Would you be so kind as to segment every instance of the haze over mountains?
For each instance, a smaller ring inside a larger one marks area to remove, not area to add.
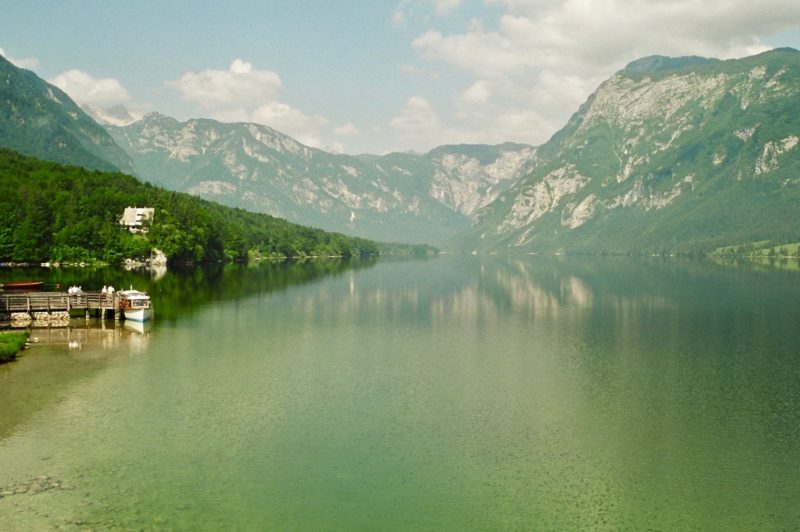
[[[396,153],[380,156],[334,154],[306,146],[268,126],[199,119],[182,122],[153,112],[137,121],[123,110],[89,110],[103,119],[110,136],[63,94],[31,73],[1,62],[0,144],[41,158],[99,168],[115,167],[167,188],[188,192],[225,204],[285,217],[291,221],[379,240],[438,243],[455,242],[460,249],[589,252],[697,251],[764,240],[800,242],[800,227],[794,215],[800,196],[800,159],[797,148],[800,137],[800,52],[782,49],[739,60],[651,57],[635,61],[600,86],[562,130],[540,148],[510,143],[494,146],[441,146],[426,154]]]
[[[356,156],[333,154],[305,146],[267,126],[243,123],[227,124],[205,119],[182,122],[157,114],[151,114],[127,127],[108,127],[112,137],[132,157],[140,177],[167,188],[189,192],[227,205],[266,212],[295,221],[379,240],[419,240],[442,243],[468,227],[473,213],[490,202],[521,176],[534,150],[529,146],[510,144],[498,146],[450,146],[438,148],[425,155],[398,153],[382,156]]]

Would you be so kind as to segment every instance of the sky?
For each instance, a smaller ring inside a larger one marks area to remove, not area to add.
[[[65,90],[79,104],[106,107],[120,105],[139,113],[155,111],[183,120],[203,117],[229,122],[247,121],[268,125],[311,146],[352,154],[415,150],[422,153],[442,144],[519,142],[538,146],[560,129],[597,86],[631,61],[652,54],[673,56],[696,55],[726,59],[747,56],[781,46],[800,48],[800,0],[481,0],[276,0],[262,1],[79,0],[0,0],[0,54]]]

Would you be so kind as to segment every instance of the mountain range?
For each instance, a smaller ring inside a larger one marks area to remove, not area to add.
[[[800,228],[794,213],[800,199],[800,114],[800,52],[781,48],[752,57],[725,61],[695,57],[673,58],[654,56],[635,61],[603,83],[550,140],[538,148],[521,144],[441,146],[425,154],[339,155],[307,146],[265,125],[197,119],[182,122],[153,112],[139,119],[125,110],[87,109],[105,124],[104,130],[62,92],[32,74],[0,59],[0,144],[36,157],[103,169],[120,169],[158,185],[238,207],[284,217],[292,221],[379,240],[446,243],[460,249],[490,251],[514,249],[526,252],[688,252],[762,241],[800,242]]]
[[[476,221],[461,242],[464,246],[487,250],[514,248],[534,252],[704,252],[721,246],[766,241],[800,242],[800,227],[796,214],[800,199],[800,53],[791,49],[779,49],[743,59],[723,61],[692,57],[679,58],[649,57],[634,62],[602,84],[571,118],[566,126],[537,150],[534,169],[476,214]]]
[[[270,127],[249,123],[223,123],[207,119],[195,119],[183,122],[152,112],[141,120],[123,127],[106,126],[113,138],[133,159],[139,176],[163,187],[187,192],[231,206],[273,214],[293,221],[377,240],[400,241],[421,240],[441,244],[467,228],[475,212],[493,200],[523,174],[535,150],[529,146],[508,143],[498,146],[443,146],[426,154],[396,153],[382,156],[334,154],[306,146]]]
[[[38,77],[32,72],[18,68],[0,55],[0,147],[5,147],[36,158],[107,171],[119,170],[132,175],[135,171],[130,158],[113,140],[108,133],[61,90]]]

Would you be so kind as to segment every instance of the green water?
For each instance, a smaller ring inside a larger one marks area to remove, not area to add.
[[[117,282],[144,284],[154,295],[157,320],[145,334],[112,329],[69,350],[65,345],[38,345],[0,373],[0,529],[417,530],[647,530],[771,530],[800,528],[800,276],[795,272],[696,262],[625,259],[497,259],[462,258],[327,266],[298,265],[169,274],[160,280],[128,274]]]

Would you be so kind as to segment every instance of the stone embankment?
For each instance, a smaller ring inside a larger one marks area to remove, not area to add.
[[[22,327],[35,327],[64,326],[69,325],[70,319],[69,312],[65,311],[59,312],[35,312],[31,313],[23,312],[0,312],[0,325],[6,325],[13,328]]]

